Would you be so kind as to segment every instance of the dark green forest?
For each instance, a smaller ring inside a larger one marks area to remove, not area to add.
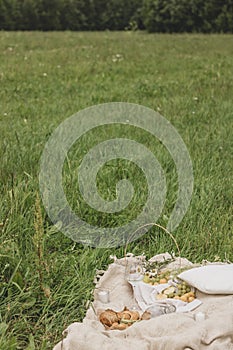
[[[233,0],[126,0],[0,0],[0,30],[39,30],[43,31],[58,30],[90,31],[113,30],[130,30],[145,29],[150,32],[176,33],[177,32],[197,32],[209,33],[216,32],[233,33]]]

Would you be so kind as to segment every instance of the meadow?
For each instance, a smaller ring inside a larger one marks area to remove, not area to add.
[[[0,39],[0,196],[0,350],[28,349],[49,349],[60,340],[62,331],[72,322],[81,321],[85,314],[88,300],[92,298],[93,280],[96,269],[104,269],[109,265],[111,253],[123,258],[125,247],[111,248],[93,248],[71,240],[53,226],[45,211],[40,198],[38,179],[41,155],[46,142],[55,128],[68,117],[84,108],[102,103],[122,101],[144,105],[159,112],[173,124],[185,142],[192,160],[194,176],[194,190],[189,208],[179,227],[173,233],[183,255],[194,262],[206,260],[233,260],[232,220],[233,216],[232,188],[233,178],[233,39],[232,35],[187,35],[147,34],[143,32],[7,32],[1,31]],[[77,142],[70,152],[63,171],[64,185],[68,198],[74,209],[88,222],[105,226],[113,226],[117,218],[112,215],[100,215],[83,203],[77,204],[76,170],[84,155],[91,146],[110,137],[130,137],[147,146],[156,156],[166,173],[168,193],[164,209],[158,223],[165,226],[176,199],[178,185],[175,167],[169,154],[160,142],[147,133],[130,128],[123,130],[120,126],[113,128],[98,128]],[[118,179],[125,176],[131,180],[135,190],[135,198],[129,209],[122,212],[118,220],[123,223],[139,213],[145,199],[145,179],[139,169],[129,162],[115,160],[104,166],[98,180],[99,192],[111,201],[115,195],[115,184]],[[178,253],[174,243],[161,229],[153,228],[144,236],[128,245],[128,251],[138,254],[144,252],[147,257],[166,251]]]

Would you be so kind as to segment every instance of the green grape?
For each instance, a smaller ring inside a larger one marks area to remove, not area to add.
[[[150,279],[148,275],[145,275],[143,279],[143,280],[145,283],[149,283],[150,281]]]

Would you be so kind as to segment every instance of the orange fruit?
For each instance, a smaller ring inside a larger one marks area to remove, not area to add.
[[[167,279],[165,278],[163,278],[159,280],[159,283],[162,284],[166,284],[167,283]]]

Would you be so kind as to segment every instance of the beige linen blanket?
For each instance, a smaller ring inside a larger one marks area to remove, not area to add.
[[[123,331],[113,330],[107,331],[99,321],[98,316],[100,312],[108,308],[118,311],[122,310],[126,306],[129,308],[135,306],[132,288],[129,283],[125,280],[125,269],[126,259],[120,259],[111,264],[108,269],[100,279],[96,287],[93,308],[90,307],[85,318],[82,323],[75,322],[68,327],[64,332],[65,338],[52,349],[54,350],[136,350],[233,350],[233,295],[220,296],[208,295],[197,292],[197,298],[203,302],[198,308],[190,312],[184,313],[175,313],[158,316],[149,320],[138,322]],[[110,302],[107,304],[103,304],[98,300],[97,295],[99,288],[109,289],[110,293]],[[187,259],[181,258],[178,258],[167,267],[171,268],[187,266],[191,264]],[[195,321],[195,314],[200,311],[205,313],[206,319],[202,321]],[[161,254],[152,258],[154,260],[160,260],[163,256],[167,257],[167,254]]]

